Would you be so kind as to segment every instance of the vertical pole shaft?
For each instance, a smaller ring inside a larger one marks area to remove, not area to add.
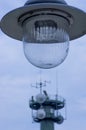
[[[40,124],[41,129],[39,130],[54,130],[54,120],[53,122],[52,118],[50,118],[51,116],[52,117],[54,113],[51,113],[51,106],[48,106],[44,107],[44,109],[46,113],[46,117],[49,117],[50,119],[43,119],[45,120],[41,121],[41,126]]]
[[[54,122],[49,120],[45,120],[43,121],[42,121],[40,126],[40,130],[54,130]]]

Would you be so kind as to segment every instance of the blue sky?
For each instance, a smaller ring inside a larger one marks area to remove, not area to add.
[[[28,103],[30,96],[38,92],[40,91],[30,87],[31,83],[35,83],[40,78],[39,69],[33,66],[28,62],[23,53],[23,51],[22,42],[12,39],[7,36],[1,31],[0,32],[0,130],[29,130],[27,129],[34,130],[39,130],[39,124],[34,123],[32,124],[31,112],[29,106],[28,108]],[[86,35],[84,36],[71,42],[70,45],[70,49],[69,54],[64,63],[57,67],[58,75],[58,80],[59,94],[64,97],[67,101],[67,114],[68,116],[66,121],[61,125],[55,125],[55,128],[61,130],[86,130]],[[23,6],[23,4],[27,1],[23,0],[18,0],[12,1],[0,0],[0,19],[8,12],[18,7]],[[51,84],[48,84],[46,90],[48,90],[50,94],[55,94],[55,89],[56,91],[55,84],[56,78],[55,73],[56,69],[53,69],[49,70],[43,71],[42,75],[42,79],[45,80],[51,80]],[[65,0],[69,3],[68,4],[79,8],[85,11],[86,13],[86,4],[85,0]]]

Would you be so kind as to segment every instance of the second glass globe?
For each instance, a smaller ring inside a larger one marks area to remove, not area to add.
[[[24,53],[29,62],[35,66],[40,68],[47,69],[53,68],[59,65],[64,61],[67,56],[69,48],[69,36],[67,32],[63,29],[58,27],[57,23],[52,20],[36,20],[33,25],[33,22],[30,23],[32,24],[28,24],[28,22],[23,25],[24,35],[23,39],[23,43]]]

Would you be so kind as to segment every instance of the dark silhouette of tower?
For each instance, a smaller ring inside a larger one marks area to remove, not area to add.
[[[34,121],[34,122],[39,123],[40,123],[40,130],[54,130],[54,123],[61,124],[63,123],[64,119],[64,118],[60,113],[59,111],[65,107],[65,99],[64,99],[61,97],[57,95],[51,96],[44,90],[43,92],[42,89],[42,88],[44,84],[41,81],[39,84],[41,92],[40,90],[40,93],[35,96],[32,96],[29,102],[29,105],[32,110],[32,117]]]

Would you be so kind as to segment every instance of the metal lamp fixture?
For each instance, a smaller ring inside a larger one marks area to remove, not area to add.
[[[1,21],[1,28],[4,33],[13,38],[18,40],[23,41],[23,46],[25,55],[29,62],[38,67],[46,69],[52,68],[57,66],[62,63],[65,59],[68,53],[69,47],[69,41],[72,40],[76,39],[86,34],[86,13],[81,10],[71,6],[67,5],[67,3],[63,0],[28,0],[23,7],[21,7],[10,12],[3,17]]]

